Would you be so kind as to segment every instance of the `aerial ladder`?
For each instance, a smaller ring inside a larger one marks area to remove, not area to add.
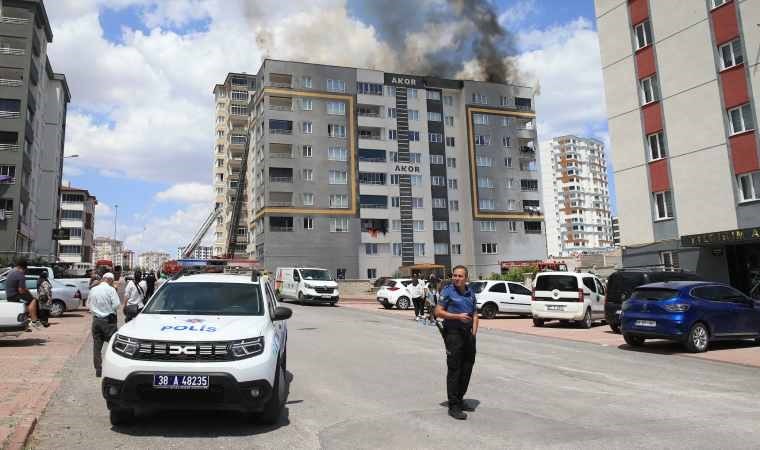
[[[244,197],[246,190],[246,181],[247,165],[249,150],[249,146],[246,144],[243,154],[240,173],[240,177],[238,181],[232,212],[231,219],[229,223],[227,242],[225,253],[227,258],[235,258],[235,249],[237,242],[237,231],[239,227],[239,223]]]
[[[189,244],[183,248],[182,258],[189,258],[196,249],[216,219],[222,213],[222,208],[217,206],[209,215],[195,234]]]

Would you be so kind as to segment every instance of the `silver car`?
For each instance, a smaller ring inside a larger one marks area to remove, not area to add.
[[[50,312],[50,317],[60,317],[66,311],[79,308],[81,301],[81,293],[74,284],[67,284],[57,280],[51,280],[53,299],[51,303]],[[34,276],[26,276],[26,285],[32,295],[36,297],[36,290],[38,277]],[[5,281],[7,280],[3,277],[0,281],[0,300],[6,300]]]

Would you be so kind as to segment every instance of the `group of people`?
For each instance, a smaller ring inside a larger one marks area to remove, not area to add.
[[[26,273],[28,266],[28,262],[22,258],[17,261],[14,268],[7,274],[5,283],[6,297],[7,301],[12,302],[19,302],[25,305],[26,312],[30,320],[31,327],[26,330],[30,332],[34,329],[49,326],[48,318],[52,301],[52,284],[46,271],[41,272],[37,280],[37,297],[33,296],[26,284]]]

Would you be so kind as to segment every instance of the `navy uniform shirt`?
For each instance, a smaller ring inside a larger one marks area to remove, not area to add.
[[[468,284],[464,293],[460,293],[453,283],[444,287],[440,295],[440,299],[438,304],[442,306],[448,313],[456,314],[465,313],[473,317],[476,312],[476,303],[474,294],[470,289]],[[453,327],[471,327],[473,322],[463,322],[459,320],[450,320],[444,319],[444,326]]]

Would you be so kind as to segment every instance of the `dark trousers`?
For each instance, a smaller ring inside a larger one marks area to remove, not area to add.
[[[124,309],[125,317],[125,323],[129,322],[139,314],[140,310],[137,305],[126,305]]]
[[[422,316],[424,313],[424,301],[422,297],[420,297],[412,299],[415,311],[415,315],[418,316]]]
[[[447,354],[447,392],[449,408],[456,408],[461,406],[469,384],[471,375],[475,360],[476,352],[476,338],[472,334],[472,328],[445,327],[444,332],[444,337]]]
[[[92,327],[91,331],[93,338],[93,358],[94,366],[97,372],[100,372],[102,368],[102,348],[103,344],[108,342],[117,329],[117,323],[111,323],[106,319],[94,317],[92,323]]]

